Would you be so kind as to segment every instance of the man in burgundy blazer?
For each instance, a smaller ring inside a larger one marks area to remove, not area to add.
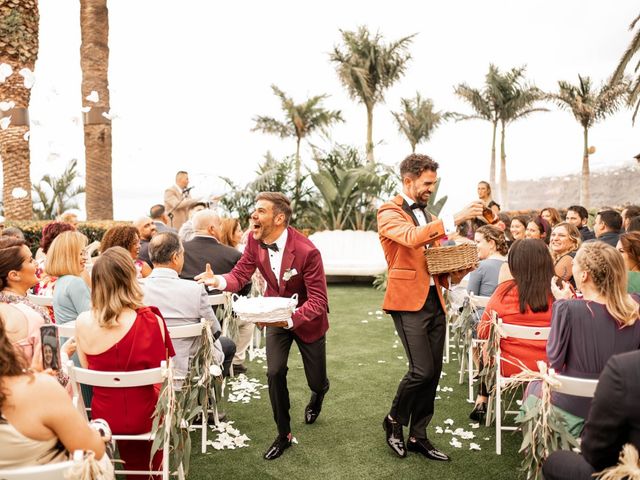
[[[208,264],[206,272],[196,277],[197,280],[220,290],[237,291],[250,281],[257,268],[267,282],[266,297],[289,297],[298,294],[298,307],[289,321],[276,324],[270,322],[267,327],[266,346],[269,393],[278,435],[263,457],[269,460],[277,458],[291,445],[290,408],[286,377],[289,351],[293,340],[297,344],[301,354],[308,383],[312,392],[310,401],[305,410],[305,424],[314,423],[320,413],[324,396],[330,387],[326,372],[326,357],[325,334],[328,329],[328,305],[326,281],[320,253],[310,240],[288,225],[291,214],[290,202],[282,193],[262,192],[256,198],[256,207],[251,217],[252,231],[242,256],[230,273],[223,275],[214,275]]]

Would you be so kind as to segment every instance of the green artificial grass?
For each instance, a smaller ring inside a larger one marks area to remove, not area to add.
[[[304,425],[303,412],[310,396],[298,350],[294,343],[290,355],[288,379],[291,402],[292,430],[298,441],[277,460],[267,462],[261,456],[277,435],[267,392],[247,404],[224,402],[222,406],[237,429],[251,439],[247,448],[217,451],[210,447],[204,456],[199,450],[200,441],[199,432],[193,434],[193,449],[189,479],[335,479],[489,479],[493,480],[522,478],[519,471],[521,456],[517,452],[521,437],[519,433],[503,432],[503,455],[495,455],[495,430],[493,426],[471,429],[468,415],[473,406],[466,402],[467,386],[458,384],[458,363],[456,354],[444,370],[447,375],[440,380],[440,387],[452,387],[452,392],[439,392],[435,413],[428,430],[428,436],[435,445],[451,456],[452,462],[446,463],[431,461],[411,452],[406,459],[397,458],[386,445],[381,422],[388,411],[399,381],[406,370],[405,352],[394,332],[393,322],[389,316],[375,314],[381,310],[382,293],[368,286],[342,285],[329,287],[330,321],[327,343],[328,374],[331,386],[318,421],[312,425]],[[475,439],[465,440],[458,438],[463,448],[455,448],[449,444],[452,434],[435,432],[436,425],[446,429],[445,419],[453,419],[452,431],[460,427],[475,434]],[[265,363],[247,362],[248,376],[266,384]],[[470,442],[480,444],[481,451],[469,451]],[[217,433],[210,431],[210,439],[214,439]]]

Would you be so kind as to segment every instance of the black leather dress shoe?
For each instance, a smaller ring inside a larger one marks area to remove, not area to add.
[[[388,416],[385,417],[382,425],[385,430],[387,443],[393,452],[402,458],[407,457],[407,452],[403,436],[402,425],[397,422],[389,420]]]
[[[244,364],[240,363],[241,364],[233,364],[233,368],[234,376],[237,376],[241,374],[246,374],[247,370],[248,370],[246,366]]]
[[[442,461],[450,461],[449,456],[442,452],[432,445],[428,439],[416,439],[416,441],[412,441],[410,440],[407,444],[407,449],[410,451],[422,454],[425,457],[433,460]]]
[[[269,448],[264,455],[264,459],[269,460],[273,460],[281,456],[285,450],[291,446],[291,440],[287,437],[282,437],[278,436]]]
[[[308,404],[305,408],[304,415],[304,420],[306,424],[313,424],[316,420],[321,412],[323,401],[325,395],[328,390],[328,388],[323,393],[319,394],[312,392],[310,400]]]

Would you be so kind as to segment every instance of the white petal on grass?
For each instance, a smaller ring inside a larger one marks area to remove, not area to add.
[[[361,320],[361,323],[365,324],[368,323],[368,320]]]
[[[28,193],[26,190],[20,187],[17,187],[12,190],[12,197],[16,199],[21,199],[27,197]]]
[[[470,443],[469,448],[469,450],[475,450],[480,451],[481,449],[480,445],[475,443]]]
[[[470,425],[472,429],[476,429],[479,428],[480,424],[478,423],[471,423],[468,425]]]
[[[458,441],[454,436],[450,442],[450,445],[456,448],[462,448],[462,443]]]
[[[33,72],[29,69],[25,67],[19,71],[19,74],[23,77],[24,81],[24,87],[28,89],[32,88],[35,82],[35,76]]]
[[[444,421],[445,426],[446,425],[452,425],[454,424],[454,420],[450,418],[449,418]]]
[[[379,310],[378,310],[374,312],[376,313],[375,314],[379,316],[383,315],[383,312]]]
[[[442,434],[444,430],[443,429],[442,427],[438,426],[435,427],[435,432],[438,434]]]
[[[7,116],[9,117],[4,117],[1,119],[0,120],[0,129],[5,130],[8,128],[11,122],[11,116]]]
[[[88,96],[85,99],[91,102],[96,103],[99,101],[99,97],[98,93],[94,90],[92,90]]]
[[[378,360],[377,363],[382,364],[386,363],[386,361],[384,360]]]

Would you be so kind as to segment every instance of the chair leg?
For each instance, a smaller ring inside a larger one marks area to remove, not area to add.
[[[494,404],[493,406],[494,401],[494,397],[493,395],[489,395],[487,403],[487,411],[486,415],[485,426],[489,427],[491,424],[491,419],[493,414]]]
[[[450,349],[450,335],[449,324],[448,320],[445,319],[445,342],[444,359],[444,363],[448,364],[450,360],[450,355],[449,357]]]
[[[473,397],[473,350],[474,346],[473,341],[472,339],[468,351],[467,367],[468,369],[468,398],[470,402],[475,400]]]
[[[496,381],[495,409],[496,411],[496,454],[501,456],[501,446],[502,418],[501,420],[502,409],[501,402],[502,404],[501,392],[501,381],[499,372],[498,370]]]

